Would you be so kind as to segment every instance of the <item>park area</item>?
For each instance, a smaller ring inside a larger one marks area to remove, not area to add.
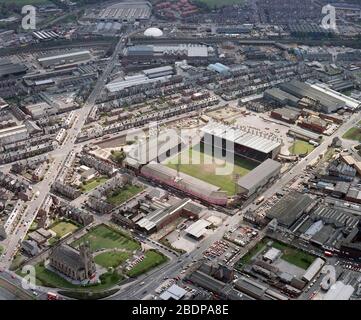
[[[144,259],[133,267],[127,274],[130,277],[135,277],[144,273],[164,263],[168,260],[167,257],[160,253],[154,250],[150,250],[145,253],[145,255]]]
[[[216,168],[224,168],[226,163],[224,160],[215,158],[213,155],[206,154],[198,145],[196,148],[191,148],[184,151],[169,161],[166,165],[176,171],[179,166],[179,171],[183,173],[221,188],[224,192],[225,190],[229,196],[233,196],[236,192],[237,189],[234,180],[236,175],[240,177],[245,175],[256,167],[256,163],[250,160],[234,157],[234,164],[232,173],[225,175],[216,175]],[[184,159],[190,159],[184,163]],[[233,164],[229,163],[230,167]]]
[[[344,139],[356,141],[361,142],[361,122],[359,122],[358,125],[358,127],[354,127],[348,130],[343,136]]]
[[[308,154],[314,150],[314,146],[309,143],[305,141],[300,140],[296,140],[293,145],[289,148],[289,152],[293,155],[304,155]]]
[[[122,264],[128,259],[132,256],[129,252],[120,252],[113,250],[115,251],[104,252],[97,255],[96,255],[94,259],[96,264],[97,264],[105,268],[109,268],[110,267],[115,268]]]
[[[100,250],[109,249],[123,249],[128,251],[132,251],[140,249],[140,244],[133,239],[128,235],[122,233],[108,226],[102,224],[93,228],[86,234],[82,237],[72,243],[71,246],[77,249],[82,242],[88,241],[90,245],[92,252]]]
[[[111,204],[116,206],[121,204],[125,202],[133,197],[142,191],[144,191],[142,187],[135,185],[131,185],[129,184],[115,191],[109,196],[107,198],[107,202]]]
[[[69,222],[62,221],[55,224],[51,227],[51,230],[55,232],[57,237],[57,238],[61,238],[68,234],[72,233],[78,229],[78,226],[70,222]]]
[[[88,192],[92,190],[98,186],[104,183],[108,180],[108,178],[104,176],[100,177],[97,177],[90,180],[81,184],[80,188],[82,192]]]

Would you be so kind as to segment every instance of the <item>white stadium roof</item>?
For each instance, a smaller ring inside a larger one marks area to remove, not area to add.
[[[282,143],[248,132],[244,131],[240,129],[217,123],[210,123],[201,129],[205,133],[223,138],[227,140],[246,147],[265,153],[268,153],[279,147]]]

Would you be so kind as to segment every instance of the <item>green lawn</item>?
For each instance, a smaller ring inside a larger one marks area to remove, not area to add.
[[[101,283],[82,286],[77,285],[69,282],[58,274],[47,269],[43,265],[39,264],[35,266],[36,276],[36,285],[49,287],[51,288],[74,289],[80,290],[79,292],[83,291],[90,292],[94,291],[94,292],[108,289],[114,286],[120,282],[123,278],[123,276],[115,272],[113,273],[108,272],[100,276]],[[24,276],[19,269],[16,273],[21,276]]]
[[[244,0],[198,0],[195,2],[203,3],[207,5],[208,7],[212,9],[221,7],[227,5],[239,4],[243,4],[244,2]]]
[[[251,260],[254,256],[260,252],[266,247],[267,241],[266,239],[263,239],[260,241],[251,249],[241,258],[237,264],[242,264],[240,265],[249,264]]]
[[[145,253],[145,257],[144,260],[139,263],[126,274],[131,277],[135,277],[140,275],[150,270],[151,269],[164,263],[168,260],[168,258],[162,254],[153,250],[150,250]]]
[[[89,241],[92,252],[102,249],[111,249],[116,248],[125,249],[131,251],[136,250],[140,248],[140,244],[130,238],[111,228],[107,226],[102,224],[97,226],[89,231],[89,232],[79,239],[73,242],[71,245],[76,248],[80,245],[79,244],[85,241]]]
[[[51,230],[54,231],[57,235],[57,237],[61,238],[67,234],[70,233],[72,233],[78,229],[78,228],[75,224],[68,222],[66,222],[62,221],[53,226],[52,226]]]
[[[315,259],[315,257],[307,253],[295,248],[291,247],[286,244],[277,241],[273,241],[272,247],[276,248],[282,251],[281,259],[286,261],[296,266],[305,270],[310,266]]]
[[[289,148],[290,153],[295,155],[308,154],[314,150],[314,146],[305,141],[300,140],[296,140],[293,145]]]
[[[361,142],[361,129],[356,127],[354,127],[350,129],[343,135],[344,140],[345,139],[352,140],[356,141]]]
[[[126,252],[120,252],[114,251],[112,252],[105,252],[98,255],[94,258],[96,264],[106,268],[112,267],[115,268],[124,263],[131,255],[130,253]]]
[[[104,176],[100,177],[95,178],[83,183],[80,187],[83,192],[88,192],[100,185],[104,183],[108,180],[108,178]]]
[[[121,204],[125,202],[143,190],[143,188],[135,185],[127,185],[122,188],[117,190],[110,195],[107,199],[107,202],[116,206]]]
[[[220,160],[211,155],[204,153],[202,149],[197,147],[197,149],[193,149],[191,148],[176,156],[167,163],[167,166],[177,171],[177,163],[181,162],[185,162],[187,153],[188,153],[190,161],[188,161],[179,165],[179,171],[186,174],[219,187],[224,191],[226,191],[229,196],[235,195],[236,191],[236,187],[234,180],[235,175],[244,176],[258,165],[255,162],[237,157],[234,158],[233,173],[226,175],[216,175],[216,167],[221,168],[225,167],[225,163],[217,164]],[[195,164],[192,163],[191,159],[195,159]]]
[[[2,247],[0,244],[0,257],[4,251],[3,245]]]

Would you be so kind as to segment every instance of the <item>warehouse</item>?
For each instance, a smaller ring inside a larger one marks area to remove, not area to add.
[[[172,66],[164,66],[162,67],[155,68],[144,70],[143,69],[143,73],[150,79],[162,77],[172,75],[174,74],[174,71]]]
[[[310,132],[310,131],[299,128],[293,128],[288,131],[288,135],[299,139],[308,141],[312,140],[318,143],[320,143],[322,140],[322,135]]]
[[[25,65],[21,64],[16,64],[12,63],[5,59],[0,61],[0,79],[4,79],[12,77],[19,77],[26,74],[27,68]]]
[[[237,182],[240,194],[247,198],[259,192],[259,190],[270,182],[279,175],[281,168],[281,164],[278,162],[271,159],[267,159],[266,161],[261,164],[244,176],[239,178],[238,182]]]
[[[0,145],[3,145],[16,142],[18,141],[27,139],[29,136],[28,129],[27,131],[26,125],[21,125],[17,126],[3,129],[0,130]]]
[[[152,6],[149,2],[145,2],[139,1],[133,2],[127,1],[129,2],[123,2],[116,4],[110,6],[100,11],[95,13],[91,12],[85,15],[85,18],[99,20],[103,22],[128,22],[141,21],[148,20],[151,15]]]
[[[151,233],[161,229],[168,224],[175,220],[181,216],[190,217],[193,219],[199,219],[200,215],[202,214],[202,210],[197,210],[198,208],[197,204],[193,203],[191,199],[185,198],[172,205],[165,206],[155,210],[140,220],[136,223],[137,227],[147,233]]]
[[[264,93],[264,98],[273,101],[275,101],[281,105],[285,106],[289,105],[293,107],[297,107],[300,99],[286,92],[281,90],[278,88],[273,88],[266,90]]]
[[[179,61],[179,58],[207,58],[209,55],[212,49],[205,45],[193,44],[180,44],[178,45],[139,45],[130,47],[126,50],[126,54],[129,58],[134,57],[138,58],[143,57],[147,58],[150,57],[175,58]]]
[[[306,271],[304,275],[302,276],[302,280],[308,282],[312,281],[319,272],[323,266],[324,266],[325,262],[324,260],[320,258],[316,258]]]
[[[271,111],[271,117],[276,119],[279,120],[294,124],[299,117],[301,112],[287,108],[278,108]]]
[[[44,68],[48,68],[60,65],[67,64],[80,63],[91,59],[90,51],[86,50],[83,50],[79,51],[73,51],[61,53],[54,55],[50,55],[39,58],[38,57],[38,61]]]
[[[340,99],[332,96],[326,93],[314,88],[310,85],[303,83],[299,81],[293,80],[293,81],[286,83],[281,84],[280,87],[283,91],[295,96],[300,99],[307,98],[315,102],[317,111],[320,111],[326,113],[332,113],[338,111],[339,109],[346,108],[346,103]]]
[[[230,72],[230,68],[220,63],[214,63],[216,64],[211,64],[208,66],[208,70],[216,72],[222,74],[228,74]]]
[[[281,146],[280,142],[272,138],[265,137],[265,135],[257,132],[253,133],[218,123],[211,122],[201,129],[203,133],[202,143],[212,145],[212,149],[217,148],[222,144],[222,150],[224,151],[228,148],[232,148],[232,150],[227,150],[228,152],[240,157],[248,158],[258,162],[262,162],[269,158],[274,159],[279,154]]]
[[[293,191],[286,195],[277,203],[273,207],[269,209],[266,215],[269,220],[277,219],[278,223],[283,226],[288,228],[292,226],[297,219],[314,203],[314,200],[309,196],[296,191]]]
[[[228,197],[226,192],[220,190],[220,188],[200,180],[188,175],[182,173],[167,167],[159,163],[151,162],[151,163],[142,167],[141,172],[142,175],[148,178],[170,186],[182,191],[192,196],[211,204],[222,205],[227,205]]]

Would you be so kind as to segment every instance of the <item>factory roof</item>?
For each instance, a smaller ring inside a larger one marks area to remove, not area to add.
[[[27,71],[27,67],[25,65],[21,64],[15,64],[10,62],[6,60],[1,60],[0,63],[0,78],[6,76],[13,74],[22,73]]]
[[[320,270],[323,266],[325,263],[325,261],[324,260],[320,258],[316,258],[313,262],[308,268],[302,278],[308,282],[312,280]]]
[[[49,61],[56,59],[62,59],[75,56],[87,54],[90,55],[90,51],[88,50],[83,50],[79,51],[67,52],[66,53],[54,55],[49,55],[44,57],[38,58],[39,63],[40,62],[44,62]]]
[[[272,176],[281,169],[281,165],[280,163],[276,161],[271,159],[268,159],[254,169],[244,176],[239,178],[238,182],[237,182],[239,186],[247,190],[251,190],[252,188],[256,187],[260,184],[266,179],[269,179],[270,176]]]
[[[2,138],[11,135],[16,134],[22,132],[26,132],[27,130],[26,125],[22,124],[23,125],[20,125],[12,127],[1,129],[0,130],[0,138]]]
[[[188,234],[196,238],[200,238],[201,237],[205,234],[206,230],[206,229],[211,223],[203,219],[201,219],[197,221],[189,226],[185,231]]]
[[[278,108],[271,111],[274,113],[276,113],[280,115],[285,118],[291,119],[295,119],[299,117],[300,113],[299,111],[294,110],[287,108]]]
[[[278,203],[276,203],[273,207],[268,210],[267,215],[268,218],[271,219],[277,218],[278,222],[288,227],[292,225],[310,205],[314,201],[309,196],[296,191],[294,191],[284,196]]]
[[[346,103],[340,99],[332,96],[326,93],[314,88],[311,85],[295,80],[289,82],[281,84],[280,87],[282,90],[287,92],[300,98],[307,97],[316,101],[320,103],[323,111],[329,113],[337,111],[339,109],[346,107]]]
[[[246,147],[265,153],[269,153],[279,147],[282,144],[279,142],[263,136],[241,130],[241,129],[228,126],[223,124],[211,122],[200,130],[205,133],[223,138],[227,140]]]

